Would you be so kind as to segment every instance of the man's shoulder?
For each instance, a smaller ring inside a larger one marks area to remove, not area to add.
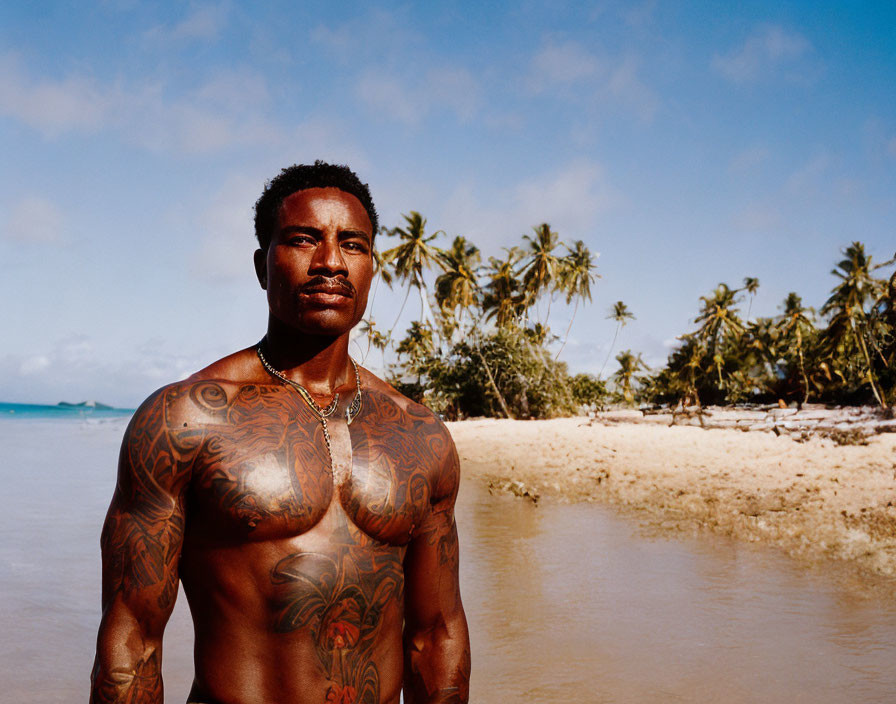
[[[228,405],[241,388],[250,383],[264,383],[267,378],[257,378],[257,370],[252,363],[255,358],[254,348],[246,348],[221,359],[198,371],[185,379],[170,383],[153,392],[137,410],[131,425],[140,426],[149,423],[166,427],[171,430],[219,422]]]
[[[448,436],[447,429],[439,416],[426,406],[411,399],[400,392],[392,385],[378,377],[368,370],[364,369],[361,374],[362,385],[366,390],[368,395],[376,405],[378,414],[387,422],[393,418],[397,421],[406,423],[413,422],[424,425]],[[393,410],[386,410],[390,405]]]

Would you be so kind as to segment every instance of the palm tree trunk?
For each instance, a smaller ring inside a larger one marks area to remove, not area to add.
[[[563,342],[555,357],[555,361],[558,359],[560,354],[565,347],[566,343],[567,343],[571,328],[575,318],[579,301],[577,296],[572,316],[566,332],[564,338]]]
[[[421,307],[420,316],[421,324],[430,321],[430,323],[432,318],[431,313],[428,319],[426,313],[427,302],[424,289],[422,286],[418,286],[418,289],[420,297]]]
[[[495,394],[506,418],[513,419],[513,417],[507,405],[496,384],[488,364],[477,341],[475,345],[476,352],[480,359],[486,372],[490,387]]]
[[[600,380],[604,371],[605,367],[609,360],[613,350],[619,331],[621,327],[621,324],[617,323],[617,327],[614,333],[614,337],[611,343],[611,346],[608,352],[608,354],[604,362],[598,375],[598,380]]]
[[[390,340],[392,338],[392,334],[399,321],[404,309],[411,291],[410,285],[407,290],[406,294],[395,321],[389,331],[388,336]]]
[[[874,377],[871,360],[863,337],[856,328],[852,320],[851,325],[855,337],[859,344],[866,362],[868,374],[868,379],[875,397],[881,407],[885,409],[887,408],[886,402],[877,387]]]
[[[798,326],[797,329],[798,355],[800,365],[800,369],[804,384],[805,390],[803,404],[808,403],[809,393],[809,385],[804,366],[804,358],[802,348],[802,337]]]

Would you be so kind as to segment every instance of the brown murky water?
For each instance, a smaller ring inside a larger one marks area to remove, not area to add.
[[[893,583],[859,580],[847,569],[807,570],[776,551],[708,535],[659,535],[632,519],[597,505],[533,505],[518,499],[493,495],[468,481],[463,487],[457,512],[462,541],[462,581],[473,646],[472,702],[487,704],[593,702],[896,702],[896,588]],[[0,701],[18,704],[86,701],[99,609],[98,528],[111,491],[122,422],[93,424],[5,421],[0,426],[0,473],[5,499],[0,526]],[[165,637],[166,700],[183,703],[191,677],[191,634],[185,600],[180,599]]]

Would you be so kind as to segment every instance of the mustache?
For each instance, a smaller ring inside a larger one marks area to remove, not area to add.
[[[312,293],[319,292],[336,293],[353,298],[356,294],[356,289],[349,281],[338,278],[328,277],[320,275],[313,278],[300,287],[300,293]]]

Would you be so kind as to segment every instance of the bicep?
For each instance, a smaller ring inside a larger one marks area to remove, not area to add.
[[[409,546],[405,561],[406,589],[406,603],[409,621],[429,625],[461,609],[458,574],[459,566],[459,546],[454,511],[459,482],[459,466],[452,442],[434,483],[433,491],[435,498],[426,517]]]
[[[460,600],[458,570],[459,566],[459,549],[456,525],[452,511],[434,512],[427,520],[420,533],[409,546],[405,562],[407,620],[412,623],[428,626],[460,609]]]
[[[161,620],[162,626],[174,604],[178,579],[177,570],[184,531],[184,490],[189,469],[169,429],[165,411],[165,399],[162,393],[159,398],[152,398],[138,411],[125,436],[119,461],[117,486],[102,530],[101,545],[103,561],[103,605],[105,610],[117,604],[145,619],[148,627]]]
[[[175,600],[177,583],[177,569],[184,528],[183,509],[173,497],[167,507],[161,497],[156,497],[151,503],[121,495],[116,491],[104,525],[101,540],[103,567],[103,608],[108,608],[115,602],[122,602],[132,610],[146,615],[147,620],[169,613]]]

